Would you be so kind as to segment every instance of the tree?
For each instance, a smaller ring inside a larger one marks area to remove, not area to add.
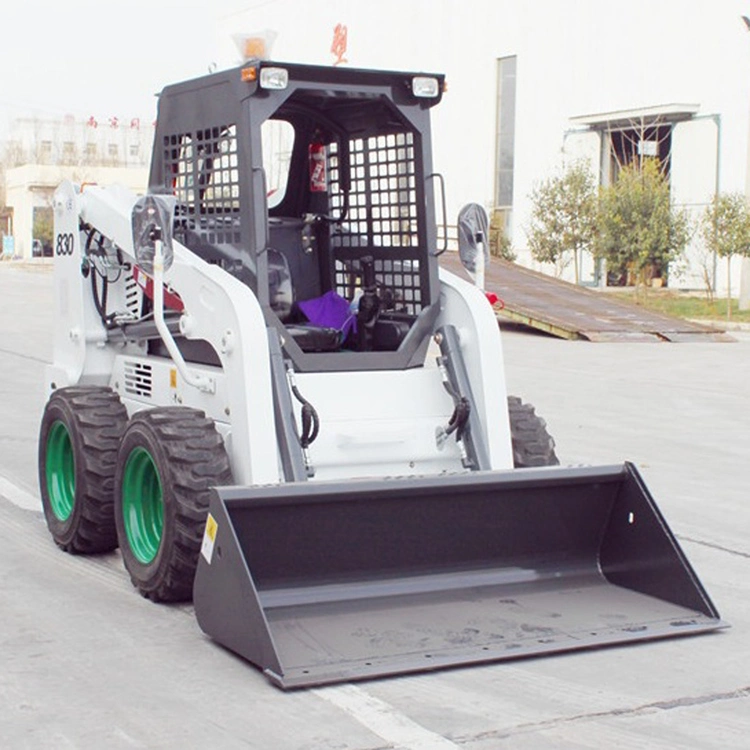
[[[727,259],[727,318],[731,317],[731,260],[733,255],[750,256],[750,209],[743,193],[719,193],[706,208],[701,219],[701,234],[707,249],[719,256]]]
[[[610,270],[618,269],[626,272],[634,278],[636,284],[649,284],[652,279],[666,273],[668,265],[680,257],[691,235],[690,224],[686,212],[677,210],[671,206],[669,183],[661,171],[657,159],[648,158],[623,166],[616,182],[600,191],[596,255],[605,258]]]
[[[529,247],[533,258],[540,262],[554,263],[561,269],[568,265],[572,257],[574,265],[576,284],[580,279],[580,253],[593,248],[596,232],[597,190],[593,173],[585,162],[577,161],[568,166],[559,174],[549,178],[541,183],[532,191],[531,198],[532,208],[529,228],[527,232]]]

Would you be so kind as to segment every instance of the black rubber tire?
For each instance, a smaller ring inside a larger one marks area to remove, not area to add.
[[[118,447],[127,422],[127,412],[116,393],[107,387],[77,386],[56,390],[46,404],[40,428],[38,455],[38,472],[42,504],[48,528],[56,544],[68,553],[92,553],[112,551],[117,545],[114,517],[113,490]]]
[[[136,413],[130,421],[120,445],[115,476],[115,522],[124,564],[134,585],[144,597],[161,602],[189,601],[192,597],[193,583],[206,520],[211,487],[232,484],[232,475],[223,442],[212,421],[202,411],[185,407],[163,407]],[[132,521],[134,512],[147,514],[147,488],[133,496],[129,489],[139,476],[133,476],[132,467],[139,458],[158,475],[161,513],[160,527],[151,551],[144,556],[143,549],[129,535],[137,532],[138,523]]]
[[[513,396],[508,396],[508,405],[514,464],[514,468],[522,468],[557,465],[560,463],[555,452],[555,441],[547,430],[546,421],[536,414],[533,405],[523,402],[520,398]]]

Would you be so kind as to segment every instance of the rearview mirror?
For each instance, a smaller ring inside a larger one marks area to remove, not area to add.
[[[150,194],[141,197],[137,200],[132,209],[132,224],[133,244],[137,264],[147,273],[152,275],[154,271],[154,262],[156,254],[157,242],[161,242],[161,250],[163,270],[167,270],[171,267],[174,255],[172,241],[172,229],[176,200],[175,196]]]
[[[490,255],[489,248],[489,221],[487,213],[482,205],[475,203],[469,203],[461,209],[458,216],[458,239],[460,260],[469,273],[474,274],[483,269],[489,262]]]

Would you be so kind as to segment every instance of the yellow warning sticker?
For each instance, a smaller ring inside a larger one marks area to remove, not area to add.
[[[213,516],[209,513],[207,517],[205,530],[201,547],[201,553],[207,563],[211,564],[218,526],[216,521]]]
[[[170,368],[170,388],[175,389],[177,386],[177,370],[173,368]]]

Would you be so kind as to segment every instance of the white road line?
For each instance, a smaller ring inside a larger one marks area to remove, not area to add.
[[[9,480],[0,475],[0,495],[6,498],[15,505],[21,508],[29,510],[42,511],[41,499],[19,487]]]
[[[460,747],[444,737],[427,729],[406,716],[389,704],[371,695],[355,685],[339,685],[341,686],[313,689],[315,694],[346,712],[362,725],[400,750],[460,750]]]

